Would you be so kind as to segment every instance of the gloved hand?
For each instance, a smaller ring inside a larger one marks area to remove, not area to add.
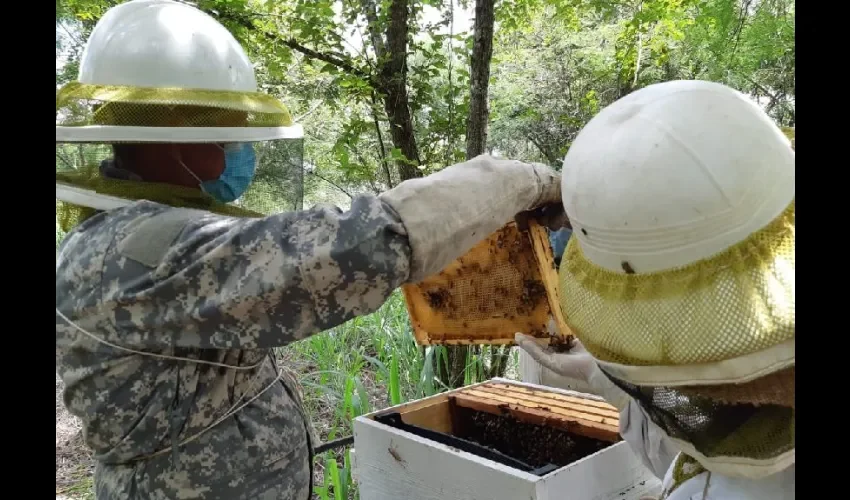
[[[576,338],[569,352],[563,353],[557,353],[541,346],[535,338],[521,333],[515,333],[515,343],[530,355],[534,360],[550,370],[564,377],[575,379],[588,383],[596,368],[596,364],[593,358]]]
[[[569,352],[561,353],[555,352],[540,345],[533,337],[519,333],[515,333],[515,343],[535,360],[543,366],[562,376],[579,380],[585,382],[593,389],[595,393],[603,398],[610,404],[621,410],[627,407],[631,398],[611,381],[599,368],[594,358],[586,350],[577,338]]]
[[[531,218],[541,225],[553,231],[557,231],[564,228],[573,229],[564,208],[563,203],[559,202],[557,203],[546,204],[532,210],[521,212],[514,217],[516,224],[520,230],[524,230],[528,228],[528,223]]]
[[[409,282],[417,282],[436,273],[506,224],[517,214],[544,206],[561,206],[560,175],[549,167],[541,164],[532,164],[482,155],[463,163],[451,166],[424,178],[408,180],[379,196],[398,214],[406,229],[412,252]],[[547,211],[554,222],[558,219],[551,214],[558,212],[550,207]]]

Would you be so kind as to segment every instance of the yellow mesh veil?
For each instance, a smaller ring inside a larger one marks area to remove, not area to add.
[[[94,85],[71,82],[63,87],[57,94],[57,115],[61,115],[61,126],[105,125],[110,126],[184,127],[279,127],[292,125],[292,119],[286,107],[274,98],[261,93],[218,91],[199,89],[160,88]]]
[[[585,259],[575,239],[570,241],[560,268],[561,304],[568,325],[590,353],[600,360],[632,367],[674,366],[683,368],[732,359],[759,352],[795,338],[795,301],[794,284],[795,256],[795,202],[770,224],[722,253],[682,268],[647,274],[617,274],[597,267]],[[638,402],[648,415],[670,438],[692,447],[691,453],[709,470],[735,474],[746,470],[734,461],[744,459],[767,464],[786,459],[795,449],[794,424],[794,367],[739,384],[695,385],[674,387],[633,383],[603,370],[612,381]]]
[[[795,211],[793,202],[780,216],[764,228],[718,255],[677,269],[645,274],[621,274],[597,267],[585,258],[576,239],[570,239],[562,261],[560,279],[563,312],[570,326],[590,353],[599,360],[635,366],[684,365],[715,362],[754,353],[794,338],[795,312],[794,274],[795,264]]]
[[[303,141],[300,137],[270,140],[251,140],[252,134],[261,137],[294,125],[287,107],[273,97],[257,92],[216,91],[199,89],[159,88],[95,85],[71,82],[57,92],[56,101],[57,142],[56,147],[56,187],[69,186],[96,195],[107,195],[127,200],[148,200],[172,206],[195,208],[230,216],[249,217],[300,209],[303,205]],[[225,143],[233,130],[242,130],[240,142],[253,142],[258,162],[252,184],[239,200],[232,204],[219,203],[198,189],[140,181],[108,178],[101,175],[100,164],[113,157],[112,144],[140,142],[194,142]],[[95,209],[56,200],[57,239],[94,213]],[[181,132],[190,129],[206,129],[209,140],[180,140]],[[120,140],[90,139],[105,128],[124,130]],[[159,140],[125,138],[128,130],[143,136],[155,129],[164,138]]]
[[[573,332],[596,359],[629,366],[688,366],[723,361],[764,350],[795,338],[795,304],[794,281],[795,259],[795,202],[770,224],[722,253],[682,268],[647,274],[618,274],[599,268],[585,259],[576,240],[569,241],[560,272],[562,310]],[[700,453],[710,457],[744,457],[768,460],[794,448],[794,375],[794,371],[744,384],[674,387],[637,385],[607,374],[617,385],[634,397],[669,436],[692,444]]]

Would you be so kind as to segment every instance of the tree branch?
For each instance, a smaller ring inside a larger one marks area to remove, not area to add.
[[[302,114],[295,118],[294,118],[293,122],[299,122],[317,110],[324,103],[320,100],[319,99],[312,107]]]
[[[551,167],[558,164],[559,160],[556,155],[552,155],[548,148],[544,147],[541,143],[530,134],[526,134],[527,139],[534,145],[547,160],[550,164]]]
[[[257,27],[252,21],[260,16],[256,16],[250,17],[236,13],[227,11],[213,11],[205,8],[206,13],[221,21],[227,21],[257,33],[261,34],[267,39],[274,44],[282,44],[302,54],[307,58],[324,62],[332,65],[342,70],[354,75],[363,77],[371,82],[371,73],[356,67],[350,62],[345,60],[337,55],[324,53],[311,49],[303,45],[294,38],[290,37],[286,38],[277,33],[273,33]]]
[[[383,37],[378,28],[379,27],[379,23],[376,6],[374,0],[362,0],[361,3],[362,9],[367,20],[367,28],[379,65],[385,54],[385,42]]]
[[[772,109],[784,96],[781,94],[778,95],[772,92],[762,85],[757,82],[752,78],[748,76],[743,77],[748,81],[759,91],[766,95],[770,100],[766,110],[769,113]]]
[[[318,52],[302,45],[295,38],[284,39],[274,34],[261,30],[261,33],[272,41],[276,41],[290,48],[299,52],[308,58],[325,62],[330,64],[352,74],[370,79],[369,73],[361,69],[355,67],[351,64],[333,55]]]
[[[355,198],[351,193],[337,184],[322,176],[314,172],[309,172],[309,175],[312,175],[326,182],[332,186],[338,189],[346,195],[351,199]]]
[[[388,187],[392,189],[393,185],[392,179],[386,154],[386,148],[384,143],[379,121],[376,109],[378,105],[374,90],[371,96],[372,100],[370,108],[380,148],[381,163],[385,172]]]

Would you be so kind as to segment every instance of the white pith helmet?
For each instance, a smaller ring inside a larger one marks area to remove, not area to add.
[[[253,92],[257,92],[257,84],[252,63],[232,34],[217,21],[196,8],[169,0],[135,0],[116,6],[105,13],[92,32],[81,58],[78,80],[82,83],[101,85],[121,85],[141,87],[165,87]]]
[[[672,81],[643,88],[605,108],[582,129],[564,159],[562,178],[563,203],[585,258],[596,265],[614,272],[650,273],[675,268],[715,255],[763,227],[782,213],[795,197],[795,155],[787,138],[759,106],[742,94],[724,85],[702,81]]]
[[[81,58],[78,81],[72,84],[97,93],[95,97],[89,97],[75,87],[75,91],[89,99],[107,101],[118,92],[109,93],[112,87],[135,89],[164,89],[195,92],[170,92],[170,102],[161,93],[149,101],[141,101],[134,96],[123,95],[124,103],[218,107],[248,113],[280,114],[280,105],[271,98],[257,93],[257,83],[253,66],[242,47],[228,30],[212,17],[194,7],[170,0],[132,0],[112,8],[99,20],[88,41]],[[303,129],[293,123],[283,107],[289,121],[285,126],[187,126],[181,127],[110,125],[56,126],[56,142],[220,142],[257,141],[303,137]]]

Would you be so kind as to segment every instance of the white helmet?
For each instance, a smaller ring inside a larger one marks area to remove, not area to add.
[[[770,222],[786,208],[795,195],[795,156],[785,135],[751,99],[724,85],[703,81],[673,81],[643,88],[605,108],[581,131],[564,159],[562,179],[563,202],[585,256],[596,265],[617,272],[625,272],[624,266],[641,274],[679,267],[720,252]]]
[[[119,5],[105,13],[92,32],[81,58],[78,81],[85,84],[167,88],[204,89],[249,92],[257,92],[257,86],[253,66],[242,48],[229,31],[213,18],[193,7],[169,0],[136,0]]]
[[[293,126],[286,108],[271,97],[258,93],[254,69],[244,50],[228,30],[210,16],[194,7],[170,0],[133,0],[111,8],[97,23],[87,43],[81,59],[78,81],[61,90],[57,100],[58,108],[70,101],[94,101],[177,106],[208,107],[246,113],[251,116],[261,114],[265,123],[236,126],[232,123],[222,126],[221,122],[180,124],[154,127],[149,123],[128,123],[125,119],[119,124],[88,123],[84,126],[57,126],[57,142],[189,142],[254,141],[302,137],[301,126]]]

